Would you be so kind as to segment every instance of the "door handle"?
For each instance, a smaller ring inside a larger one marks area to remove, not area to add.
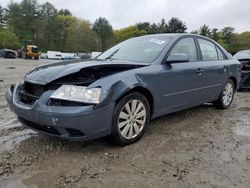
[[[204,71],[204,69],[199,68],[195,71],[199,74],[202,74]]]

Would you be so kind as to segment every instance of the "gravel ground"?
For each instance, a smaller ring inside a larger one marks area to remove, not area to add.
[[[227,188],[234,187],[250,187],[250,92],[238,92],[230,109],[224,111],[215,109],[212,105],[204,105],[158,118],[152,121],[150,127],[142,140],[132,145],[124,147],[117,146],[104,139],[88,142],[71,142],[42,135],[25,128],[18,122],[15,116],[8,108],[5,99],[5,91],[10,84],[22,79],[25,73],[40,65],[53,62],[14,59],[0,59],[0,183],[0,187],[10,188],[15,187],[21,188],[30,187],[106,187],[192,187],[223,187]]]

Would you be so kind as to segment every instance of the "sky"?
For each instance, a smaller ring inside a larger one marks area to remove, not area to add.
[[[220,29],[224,27],[231,26],[235,28],[236,32],[250,31],[250,0],[38,0],[39,3],[43,3],[47,1],[53,4],[58,9],[69,9],[74,16],[88,20],[92,23],[99,17],[106,17],[112,25],[114,29],[119,29],[136,23],[145,21],[153,23],[158,23],[163,18],[167,21],[173,17],[177,17],[186,23],[189,32],[200,28],[200,26],[204,24],[208,25],[212,28],[218,28]],[[1,0],[0,5],[5,6],[11,1],[9,0]],[[13,0],[16,2],[20,2],[20,0]]]

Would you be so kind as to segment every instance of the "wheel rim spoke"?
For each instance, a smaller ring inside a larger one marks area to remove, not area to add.
[[[128,120],[129,116],[130,115],[122,111],[119,116],[120,119],[123,119]]]
[[[128,120],[126,121],[120,122],[118,126],[119,126],[119,129],[121,129],[128,124],[129,121]]]
[[[138,125],[137,124],[136,122],[133,126],[136,134],[137,136],[140,132],[140,129]]]
[[[142,103],[138,103],[140,104],[138,105],[135,111],[135,115],[136,114],[139,112],[141,112],[139,111],[143,108],[143,104]]]
[[[137,118],[136,122],[140,125],[142,125],[146,122],[143,120],[138,120]]]
[[[130,140],[133,136],[133,126],[130,126],[129,131],[128,137]]]
[[[135,112],[137,104],[137,100],[133,100],[132,103],[132,110],[131,108],[132,112]]]
[[[136,118],[140,118],[146,115],[146,111],[143,109],[142,111],[135,115],[138,117]]]
[[[129,130],[130,126],[128,123],[122,131],[121,134],[123,137],[127,137],[127,134]]]
[[[128,102],[125,106],[125,108],[127,112],[127,113],[131,114],[131,110],[130,105]]]

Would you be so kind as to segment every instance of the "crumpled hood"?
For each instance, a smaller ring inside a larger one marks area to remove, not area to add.
[[[111,69],[113,68],[111,67],[123,66],[128,67],[145,66],[149,64],[143,63],[128,62],[108,61],[81,61],[77,60],[79,61],[68,61],[51,64],[46,65],[39,67],[28,73],[25,77],[25,81],[32,82],[30,83],[35,83],[44,85],[64,76],[70,75],[71,74],[76,73],[86,68],[95,67],[107,67]]]

